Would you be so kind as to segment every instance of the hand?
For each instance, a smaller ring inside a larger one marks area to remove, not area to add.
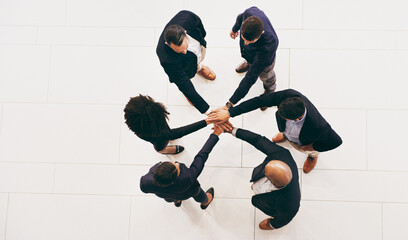
[[[224,132],[232,133],[232,132],[234,128],[234,127],[228,120],[227,122],[219,124],[214,124],[216,125],[220,125],[222,128]]]
[[[221,110],[217,112],[211,112],[206,120],[207,122],[212,123],[222,123],[227,121],[230,117],[230,115],[228,111],[226,110]]]
[[[230,36],[233,40],[234,39],[237,37],[238,37],[239,32],[237,31],[235,34],[231,29]]]
[[[214,128],[213,134],[217,135],[218,137],[222,132],[223,134],[223,128],[219,125],[214,125],[213,130]]]
[[[313,143],[310,144],[301,146],[301,148],[300,146],[301,150],[306,151],[315,151],[313,147]]]

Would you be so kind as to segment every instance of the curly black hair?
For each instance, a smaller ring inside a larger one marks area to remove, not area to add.
[[[149,96],[145,96],[140,94],[139,96],[131,98],[124,109],[125,114],[124,115],[126,124],[128,125],[129,129],[139,136],[153,137],[157,137],[161,134],[163,130],[168,128],[167,122],[169,113],[166,108],[162,103],[156,102]]]

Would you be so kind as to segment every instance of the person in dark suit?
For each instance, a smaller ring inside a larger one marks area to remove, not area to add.
[[[198,94],[190,80],[197,73],[209,80],[214,80],[216,77],[215,73],[208,67],[201,64],[205,56],[207,44],[205,40],[206,32],[200,18],[192,12],[184,10],[176,14],[165,27],[159,39],[156,51],[157,56],[159,57],[160,63],[169,78],[170,82],[175,83],[179,89],[185,96],[190,103],[202,113],[209,113],[209,104]]]
[[[169,141],[180,138],[207,126],[208,123],[205,119],[179,128],[171,129],[170,128],[167,122],[169,113],[163,104],[155,101],[149,96],[139,95],[139,96],[131,98],[124,109],[125,114],[124,115],[126,122],[130,130],[134,132],[139,138],[152,143],[156,151],[163,154],[177,154],[183,151],[185,147],[178,145],[168,145]]]
[[[245,97],[249,90],[259,77],[263,81],[264,93],[274,92],[276,88],[276,76],[274,70],[276,56],[276,52],[279,42],[277,35],[268,18],[263,11],[256,7],[252,7],[247,9],[242,13],[238,15],[235,23],[230,33],[230,38],[235,39],[240,34],[240,45],[241,55],[245,60],[235,69],[239,73],[247,72],[245,76],[241,81],[238,87],[228,101],[224,108],[229,108],[231,107]],[[265,110],[265,107],[260,110]]]
[[[205,192],[202,189],[197,179],[203,170],[205,164],[213,148],[219,140],[219,135],[223,132],[223,128],[219,125],[214,127],[214,131],[204,145],[200,151],[195,157],[189,168],[184,164],[176,162],[159,162],[152,167],[147,174],[141,177],[140,184],[140,189],[145,193],[152,193],[168,202],[174,202],[175,206],[177,207],[181,206],[181,201],[193,197],[195,201],[201,203],[201,208],[205,210],[214,198],[214,190],[212,187]]]
[[[288,150],[277,145],[261,135],[239,128],[234,128],[231,124],[229,130],[225,130],[238,138],[247,142],[267,155],[264,161],[253,170],[250,182],[253,183],[251,187],[255,194],[251,199],[252,205],[271,217],[260,222],[259,227],[264,230],[271,230],[280,228],[288,224],[296,215],[300,206],[301,193],[300,192],[298,171],[296,163]]]
[[[227,110],[221,110],[215,111],[209,115],[208,121],[215,121],[224,122],[230,117],[234,117],[244,113],[249,112],[260,107],[266,107],[277,106],[278,110],[275,115],[276,115],[277,124],[280,132],[273,137],[272,141],[278,143],[287,140],[296,150],[309,154],[303,166],[303,171],[306,173],[310,172],[315,166],[317,162],[319,152],[329,151],[336,148],[342,144],[342,138],[332,129],[330,125],[323,117],[312,103],[306,97],[296,90],[290,89],[272,93],[264,94],[246,101],[234,107]]]

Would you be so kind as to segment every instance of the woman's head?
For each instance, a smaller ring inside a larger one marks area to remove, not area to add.
[[[158,136],[167,126],[166,120],[169,114],[163,104],[158,102],[155,102],[154,99],[149,96],[145,96],[140,94],[139,96],[131,98],[125,107],[124,112],[125,121],[131,131],[138,135],[149,136]]]

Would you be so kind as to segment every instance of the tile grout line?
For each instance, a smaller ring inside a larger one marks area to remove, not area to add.
[[[6,217],[6,222],[5,226],[4,239],[6,240],[7,238],[7,233],[8,219],[9,209],[10,197],[10,193],[8,193],[7,198],[7,202]]]
[[[253,228],[254,232],[253,237],[254,235],[254,240],[256,240],[256,209],[257,208],[253,207],[254,217],[254,221]]]

